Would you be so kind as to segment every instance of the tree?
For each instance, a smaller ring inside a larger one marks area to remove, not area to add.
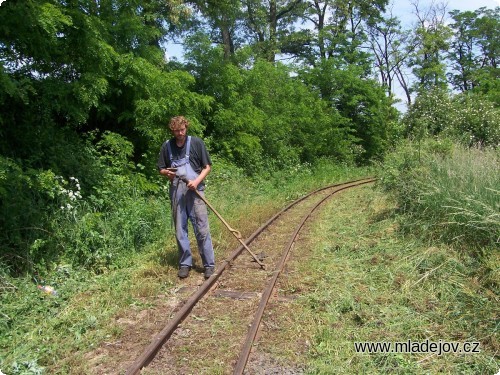
[[[60,210],[55,193],[61,187],[56,177],[67,181],[69,177],[78,177],[83,191],[97,201],[111,201],[107,195],[114,187],[117,191],[125,185],[129,176],[121,176],[118,180],[112,167],[101,162],[99,143],[102,139],[119,140],[121,145],[127,145],[127,158],[149,164],[148,174],[155,173],[151,158],[143,157],[153,150],[156,155],[158,144],[164,139],[166,117],[182,112],[197,118],[209,106],[210,100],[191,91],[194,80],[187,72],[167,71],[163,55],[158,45],[163,36],[167,16],[159,14],[173,2],[108,0],[98,2],[87,0],[52,1],[40,2],[28,0],[7,2],[0,7],[0,104],[2,111],[0,122],[0,225],[0,256],[30,264],[30,257],[48,255],[61,248],[46,241],[53,218]],[[121,163],[129,175],[143,175],[133,170],[128,163]]]
[[[454,37],[450,45],[450,50],[449,57],[452,62],[452,68],[455,73],[449,72],[449,77],[450,81],[454,88],[463,92],[474,88],[473,72],[477,69],[478,65],[475,49],[476,49],[475,34],[473,27],[475,19],[475,12],[467,12],[461,13],[457,11],[450,12],[455,22],[450,26],[454,31]]]
[[[498,79],[499,71],[497,63],[500,46],[499,42],[500,38],[500,8],[498,7],[494,10],[489,10],[485,8],[481,8],[473,12],[464,12],[454,11],[450,13],[454,21],[450,26],[455,31],[448,57],[452,64],[452,71],[448,73],[449,80],[454,89],[464,92],[472,90],[479,91],[485,94],[491,93],[492,97],[499,96],[492,93],[499,90],[495,83]]]
[[[443,89],[447,87],[445,58],[444,54],[448,49],[448,41],[451,35],[450,29],[445,23],[446,5],[440,5],[432,6],[423,12],[417,0],[411,4],[415,7],[415,14],[418,20],[418,23],[414,32],[414,44],[416,47],[413,53],[409,64],[413,69],[413,73],[416,77],[417,81],[413,89],[418,92],[424,91],[437,87]]]
[[[373,24],[379,20],[381,12],[383,12],[388,1],[386,0],[371,1],[359,0],[354,1],[340,0],[313,0],[308,2],[308,7],[305,14],[305,19],[312,23],[315,27],[316,39],[313,44],[317,45],[315,62],[327,58],[342,58],[347,64],[354,63],[359,63],[360,59],[361,47],[366,40],[366,27]],[[310,63],[314,59],[309,59]]]
[[[238,38],[238,30],[241,28],[240,25],[242,21],[242,12],[240,0],[226,0],[222,1],[206,0],[195,0],[191,2],[198,8],[202,16],[208,23],[210,29],[214,31],[213,42],[223,45],[224,55],[224,59],[228,60],[234,55],[236,46],[236,41]]]
[[[276,54],[281,52],[281,36],[293,32],[294,30],[293,24],[298,20],[303,11],[303,0],[270,0],[265,4],[257,0],[243,0],[243,5],[246,12],[246,24],[250,35],[255,39],[251,44],[255,46],[258,55],[266,60],[274,63]]]
[[[338,125],[357,147],[353,148],[354,153],[353,158],[358,162],[364,162],[370,159],[382,156],[388,145],[389,134],[397,118],[396,110],[392,106],[392,98],[386,96],[383,87],[373,80],[362,77],[362,68],[351,65],[346,69],[340,69],[335,59],[327,59],[322,61],[321,65],[303,70],[301,76],[307,84],[318,89],[321,93],[323,100],[327,101],[332,108],[340,114],[342,120]]]
[[[379,73],[380,81],[386,89],[388,95],[394,94],[394,81],[397,80],[406,93],[407,103],[411,104],[411,98],[406,78],[403,72],[406,63],[407,63],[409,54],[407,52],[412,50],[408,40],[410,35],[408,31],[403,31],[399,19],[390,16],[379,23],[375,23],[369,28],[370,42],[371,49],[374,57],[374,64],[376,69]]]

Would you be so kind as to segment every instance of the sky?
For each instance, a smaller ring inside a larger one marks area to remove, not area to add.
[[[446,3],[448,12],[453,10],[466,11],[476,10],[481,7],[485,7],[493,9],[497,6],[500,6],[500,0],[423,0],[419,0],[419,4],[422,9],[428,8],[432,3]],[[413,14],[414,8],[411,4],[411,0],[392,0],[393,4],[393,15],[399,18],[404,26],[409,26],[414,23],[415,17]],[[167,58],[174,57],[182,61],[183,57],[183,50],[181,45],[175,44],[169,44],[165,45],[166,51]]]
[[[457,10],[464,11],[475,10],[481,7],[493,8],[496,6],[500,6],[500,0],[449,0],[447,1],[434,1],[434,3],[439,3],[443,2],[447,4],[447,8],[449,11],[457,9]],[[413,10],[409,0],[394,0],[395,5],[409,11]],[[428,6],[433,2],[429,0],[421,0],[418,2],[424,6]]]
[[[447,4],[447,11],[449,12],[453,10],[466,11],[471,11],[481,8],[479,7],[495,8],[496,6],[500,6],[500,0],[433,0],[419,0],[419,5],[422,9],[427,8],[433,3],[438,4],[442,3]],[[391,0],[394,4],[393,11],[394,16],[399,17],[404,25],[407,21],[410,25],[415,17],[413,14],[414,8],[411,4],[411,0]]]

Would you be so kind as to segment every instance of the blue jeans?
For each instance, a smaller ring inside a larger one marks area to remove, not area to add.
[[[208,213],[206,205],[202,199],[198,197],[194,191],[189,190],[183,182],[179,182],[176,187],[171,186],[172,209],[180,260],[179,261],[179,266],[192,266],[192,255],[188,233],[188,220],[191,221],[196,239],[199,251],[204,267],[211,267],[215,266],[214,254],[208,219]],[[199,190],[200,195],[205,193]]]

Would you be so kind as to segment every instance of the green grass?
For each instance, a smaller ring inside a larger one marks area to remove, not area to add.
[[[1,296],[2,306],[2,333],[1,337],[2,363],[0,368],[8,374],[42,373],[43,368],[59,368],[60,373],[68,373],[65,363],[65,357],[72,357],[73,363],[83,360],[83,354],[105,340],[119,333],[119,328],[113,322],[113,317],[128,309],[141,309],[147,307],[146,297],[155,296],[174,284],[170,277],[165,273],[153,278],[142,275],[140,268],[144,266],[145,259],[135,258],[142,261],[137,268],[125,268],[97,276],[83,271],[76,271],[66,268],[62,276],[60,271],[53,272],[47,280],[58,292],[57,296],[46,295],[38,290],[28,278],[13,280],[16,289],[9,292],[4,291]]]
[[[308,238],[313,247],[312,254],[302,254],[299,261],[299,280],[294,281],[294,289],[301,290],[301,297],[294,305],[291,313],[304,336],[308,338],[309,348],[301,360],[305,362],[308,374],[382,374],[389,373],[412,374],[442,373],[465,374],[495,374],[500,364],[498,357],[498,291],[481,284],[476,276],[482,273],[481,266],[473,257],[446,245],[433,246],[412,235],[400,236],[398,219],[394,214],[394,206],[377,190],[363,187],[363,193],[352,191],[333,201],[329,208],[324,209]],[[426,341],[480,341],[481,354],[445,354],[440,356],[429,354],[357,354],[353,342],[369,341],[404,342],[408,340]],[[497,256],[494,262],[497,269],[500,264]]]
[[[498,369],[498,308],[499,254],[495,251],[479,258],[462,247],[430,241],[440,236],[420,237],[401,230],[403,221],[390,201],[380,192],[367,187],[342,196],[350,199],[335,200],[330,209],[323,210],[311,236],[313,252],[307,259],[301,253],[299,279],[288,283],[287,290],[300,293],[301,297],[292,305],[292,314],[286,313],[292,327],[276,332],[276,338],[290,334],[284,360],[305,362],[310,374],[357,373],[495,373]],[[168,223],[168,210],[166,206],[162,218],[164,222],[150,238],[156,240],[143,246],[141,251],[130,252],[96,274],[67,264],[62,264],[43,275],[44,281],[58,290],[58,297],[45,296],[36,287],[32,275],[16,278],[0,275],[2,311],[0,315],[0,369],[8,374],[69,373],[71,368],[85,368],[85,354],[106,341],[112,341],[120,337],[121,327],[113,322],[130,311],[140,311],[150,306],[158,294],[166,294],[176,283],[176,254],[175,242]],[[236,170],[215,168],[208,185],[207,197],[230,224],[247,236],[279,209],[303,194],[322,186],[371,174],[369,170],[346,168],[325,163],[319,167],[304,166],[293,171],[283,171],[263,179],[246,179]],[[432,341],[481,341],[481,354],[440,356],[400,354],[356,354],[353,345],[354,341],[422,341],[427,338]],[[211,227],[218,258],[238,245],[236,240],[211,213]],[[293,344],[299,335],[306,351],[299,355]],[[159,201],[153,201],[150,215],[158,210]]]
[[[315,250],[308,262],[303,262],[300,280],[289,285],[290,290],[300,291],[302,297],[293,305],[292,328],[276,334],[306,337],[307,352],[298,358],[290,340],[287,354],[304,361],[310,374],[355,373],[495,373],[498,369],[498,329],[496,324],[500,265],[498,251],[483,251],[489,247],[473,246],[453,241],[443,243],[442,224],[451,217],[434,211],[429,216],[434,222],[425,222],[426,215],[407,210],[414,204],[409,193],[417,193],[419,201],[436,202],[436,198],[418,192],[422,184],[394,178],[392,182],[396,192],[402,187],[399,197],[407,196],[402,209],[384,198],[382,193],[366,188],[345,201],[336,200],[331,208],[324,211],[312,235]],[[167,293],[176,283],[176,248],[169,221],[165,199],[153,199],[149,209],[144,201],[133,203],[150,217],[160,216],[161,224],[146,226],[139,251],[126,252],[98,270],[100,274],[62,263],[42,276],[47,284],[55,287],[58,292],[57,298],[41,294],[33,280],[34,274],[13,278],[5,274],[0,275],[2,311],[0,315],[0,370],[10,374],[68,373],[70,368],[85,367],[85,353],[120,336],[121,330],[114,320],[132,310],[138,312],[152,305],[155,295]],[[247,179],[236,169],[215,167],[208,183],[207,198],[232,226],[247,236],[287,203],[321,186],[373,174],[367,169],[353,169],[324,163],[318,167],[301,166],[292,171],[284,170],[260,179]],[[419,181],[445,187],[439,190],[449,202],[453,189],[491,193],[491,186],[480,182],[496,183],[496,177],[489,172],[492,164],[491,156],[470,151],[476,158],[476,164],[453,157],[436,156],[422,169],[427,174]],[[356,354],[353,345],[354,341],[421,341],[427,338],[432,341],[481,341],[481,354],[436,356],[401,354]],[[127,229],[126,236],[131,237],[142,216],[131,203],[101,233],[111,233],[119,227]],[[211,226],[218,259],[238,243],[212,213]],[[401,168],[402,163],[387,164],[393,175],[410,171],[414,177],[422,164],[410,154],[400,155],[412,168]],[[475,176],[465,180],[459,168],[466,169]],[[132,211],[131,222],[126,223],[128,209]],[[418,229],[413,232],[403,228]],[[431,228],[430,235],[423,236]]]
[[[397,150],[388,157],[383,167],[382,184],[395,198],[399,208],[404,215],[403,228],[410,232],[418,232],[424,237],[463,247],[469,251],[488,252],[489,248],[498,247],[500,239],[500,192],[499,155],[498,150],[466,148],[443,141],[428,140],[421,146],[407,144]]]
[[[114,323],[116,318],[131,310],[139,311],[150,306],[156,295],[168,292],[176,284],[177,252],[170,224],[168,202],[161,196],[148,199],[122,200],[120,209],[108,215],[91,216],[92,224],[84,220],[75,223],[69,216],[67,223],[60,221],[61,238],[66,238],[76,248],[84,241],[83,251],[89,251],[93,262],[89,271],[71,264],[71,253],[48,270],[13,278],[6,273],[0,273],[0,300],[2,307],[0,315],[0,370],[8,374],[70,373],[70,368],[85,367],[85,353],[91,351],[103,342],[120,336],[120,327]],[[325,162],[316,167],[302,166],[293,171],[286,170],[258,179],[246,179],[237,169],[215,167],[208,182],[207,198],[232,226],[247,236],[287,203],[314,189],[327,184],[365,176],[370,172],[365,169],[354,169]],[[239,244],[212,213],[210,220],[217,258]],[[36,282],[54,286],[58,293],[57,297],[45,295],[36,288]],[[103,246],[92,250],[92,235],[96,235]],[[103,260],[100,255],[117,254]],[[140,246],[129,246],[137,240]],[[65,234],[65,229],[74,231]],[[42,270],[43,266],[32,268]]]

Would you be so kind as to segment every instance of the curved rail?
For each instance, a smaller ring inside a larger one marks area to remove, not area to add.
[[[315,204],[303,218],[296,228],[288,244],[286,245],[281,259],[278,268],[274,271],[273,276],[269,282],[263,294],[253,321],[248,333],[233,373],[235,375],[242,375],[246,366],[256,335],[266,307],[271,296],[278,278],[284,268],[287,259],[299,233],[307,220],[319,206],[333,195],[338,192],[346,189],[364,184],[370,183],[376,181],[374,179],[364,181],[351,184],[347,183],[332,192]]]
[[[128,369],[126,375],[134,375],[139,374],[141,369],[149,364],[163,345],[170,337],[176,329],[189,314],[199,300],[205,296],[228,266],[235,260],[250,243],[283,214],[294,206],[311,196],[325,190],[337,187],[344,187],[336,191],[375,181],[375,178],[370,177],[343,183],[330,185],[313,191],[296,200],[277,213],[264,224],[260,227],[225,260],[220,265],[215,273],[201,285],[198,289],[185,303],[182,307],[172,318],[169,322],[145,350]],[[292,245],[300,228],[298,228],[291,241]],[[281,271],[276,275],[276,270],[273,279],[277,277]],[[351,186],[345,186],[350,184],[356,184]],[[248,355],[245,360],[245,365],[248,358]],[[282,261],[284,266],[285,257]],[[332,192],[327,198],[333,194]]]

